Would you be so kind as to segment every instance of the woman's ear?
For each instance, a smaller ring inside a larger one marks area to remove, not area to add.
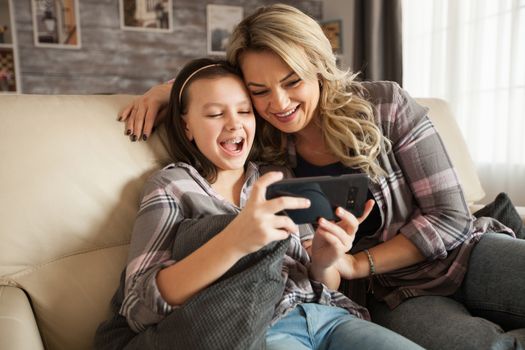
[[[319,72],[317,75],[318,83],[321,90],[323,86],[323,78],[321,74]]]

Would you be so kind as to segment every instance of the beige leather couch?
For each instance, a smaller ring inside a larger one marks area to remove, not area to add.
[[[107,317],[109,301],[117,286],[119,275],[125,264],[131,229],[137,209],[141,187],[148,175],[167,162],[167,153],[156,134],[147,142],[132,143],[122,135],[123,127],[116,120],[117,112],[133,97],[129,96],[53,96],[20,95],[16,96],[0,96],[0,197],[0,349],[90,349],[96,326]],[[469,202],[474,203],[483,197],[484,193],[455,122],[444,101],[421,99],[421,103],[431,108],[431,116],[441,133],[457,168]]]

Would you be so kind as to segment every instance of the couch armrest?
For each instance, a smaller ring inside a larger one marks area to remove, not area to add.
[[[28,299],[24,292],[19,288],[8,286],[0,286],[0,349],[44,349],[43,343],[39,333],[34,315]]]
[[[515,208],[521,218],[523,223],[525,224],[525,206],[515,206]],[[471,213],[473,213],[480,209],[484,207],[484,205],[482,204],[472,204],[474,205],[470,205],[469,210],[470,208]]]

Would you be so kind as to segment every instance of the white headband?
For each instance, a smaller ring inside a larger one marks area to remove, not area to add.
[[[202,67],[198,69],[188,76],[182,85],[182,86],[179,92],[179,105],[181,104],[181,100],[183,91],[186,85],[191,78],[199,72],[205,69],[216,66],[221,66],[221,64],[211,64]]]

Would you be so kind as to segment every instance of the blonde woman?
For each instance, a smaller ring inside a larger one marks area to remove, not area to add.
[[[345,291],[370,308],[373,320],[400,333],[427,348],[487,349],[496,346],[519,346],[525,337],[525,303],[522,297],[525,287],[525,272],[517,263],[525,254],[525,241],[513,239],[506,235],[483,232],[509,232],[507,228],[495,221],[473,221],[455,172],[437,132],[427,116],[427,110],[419,105],[394,82],[358,82],[353,74],[338,69],[328,41],[315,21],[297,9],[282,4],[259,8],[236,27],[227,50],[229,63],[240,67],[253,104],[261,120],[258,130],[262,135],[263,160],[292,167],[296,176],[329,175],[356,172],[366,172],[372,180],[368,195],[377,202],[370,215],[359,226],[352,249],[339,262],[338,267],[342,277],[348,281]],[[149,134],[154,117],[167,99],[161,86],[154,88],[124,111],[122,117],[131,135]]]
[[[122,283],[113,304],[119,313],[102,324],[95,339],[97,349],[263,349],[348,349],[356,347],[369,349],[420,350],[419,346],[397,334],[369,321],[368,311],[339,292],[340,276],[336,263],[351,247],[356,226],[365,218],[370,208],[370,201],[360,219],[339,207],[335,214],[342,220],[336,223],[321,219],[315,233],[310,225],[297,225],[288,217],[276,214],[284,210],[307,208],[310,204],[308,200],[295,197],[283,197],[266,200],[266,186],[282,178],[287,169],[251,161],[259,151],[254,145],[256,120],[248,92],[237,70],[225,62],[205,58],[191,61],[178,74],[171,91],[170,116],[165,122],[173,163],[151,176],[145,185],[139,212],[133,230],[128,261]],[[301,243],[313,238],[312,248],[308,253]],[[303,315],[315,316],[306,323]],[[124,316],[128,327],[121,321]]]

